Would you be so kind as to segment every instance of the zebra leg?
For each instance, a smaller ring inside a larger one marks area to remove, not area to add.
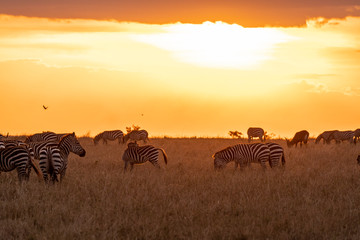
[[[18,174],[18,178],[20,182],[25,181],[23,180],[28,180],[28,177],[26,175],[26,167],[19,166],[17,169]]]
[[[62,182],[66,174],[66,168],[64,168],[63,171],[60,172],[60,182]],[[55,177],[54,177],[57,182],[58,180],[56,174],[56,172],[54,173]]]
[[[155,161],[150,161],[153,165],[155,167],[159,169],[161,169],[160,165],[159,165],[157,160]]]
[[[124,168],[124,172],[126,172],[128,164],[128,161],[125,161]]]

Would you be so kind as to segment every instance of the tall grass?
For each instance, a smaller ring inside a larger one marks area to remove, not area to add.
[[[229,139],[152,139],[150,143],[155,146],[164,148],[170,160],[166,167],[160,158],[162,170],[158,170],[149,163],[135,166],[133,172],[124,173],[121,157],[125,147],[114,142],[107,145],[94,146],[90,138],[84,138],[80,140],[88,154],[84,159],[71,154],[67,174],[64,183],[46,186],[33,175],[28,183],[19,184],[16,172],[0,174],[0,236],[4,239],[175,239],[360,239],[360,168],[355,161],[360,147],[347,144],[335,145],[328,145],[309,143],[307,147],[299,148],[287,148],[284,141],[275,140],[284,147],[287,161],[285,168],[262,170],[260,166],[255,164],[243,171],[234,171],[231,162],[224,171],[214,172],[211,155],[217,151],[240,141]]]

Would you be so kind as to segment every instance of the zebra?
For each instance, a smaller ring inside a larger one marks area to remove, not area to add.
[[[56,133],[48,131],[49,132],[37,133],[27,137],[25,141],[25,143],[35,142],[46,141],[51,141],[56,142],[58,139],[58,137]]]
[[[124,135],[122,131],[120,130],[114,130],[110,131],[105,131],[95,136],[93,140],[95,145],[102,139],[104,144],[107,144],[107,140],[113,141],[114,140],[118,139],[118,144],[123,143],[123,137]]]
[[[329,141],[329,142],[333,139],[335,140],[338,145],[341,141],[349,141],[349,143],[354,143],[354,131],[337,131],[337,130],[330,136]]]
[[[248,138],[248,142],[251,142],[252,138],[257,137],[261,140],[261,142],[265,141],[265,133],[263,129],[262,128],[258,128],[250,127],[247,131]]]
[[[69,152],[73,152],[81,157],[85,157],[86,151],[82,147],[78,141],[74,133],[68,134],[64,136],[56,147],[52,146],[48,146],[40,151],[40,166],[42,170],[49,171],[49,167],[53,166],[54,170],[52,177],[52,181],[57,180],[56,174],[60,174],[60,182],[64,177],[66,172]],[[60,154],[60,158],[58,157],[58,153]],[[47,172],[45,173],[42,174],[47,175]],[[44,175],[44,179],[46,180],[45,177]]]
[[[123,161],[125,162],[124,167],[124,172],[126,172],[128,164],[130,163],[130,172],[133,168],[133,164],[140,164],[144,163],[148,161],[154,165],[152,166],[158,167],[156,168],[160,169],[160,166],[158,162],[159,155],[159,151],[161,151],[162,152],[165,164],[167,164],[168,157],[167,156],[164,149],[160,148],[157,148],[151,145],[141,146],[139,146],[136,142],[134,143],[130,142],[127,146],[129,147],[124,151],[122,158]]]
[[[354,132],[354,142],[356,145],[357,140],[358,142],[360,138],[360,129],[356,129]]]
[[[29,178],[30,171],[26,172],[29,167],[32,167],[35,171],[39,178],[42,178],[41,173],[32,160],[29,152],[26,148],[18,146],[15,147],[10,147],[0,150],[0,172],[7,172],[16,169],[18,173],[18,178],[21,183],[24,180],[28,180]]]
[[[19,140],[1,140],[2,144],[3,144],[4,148],[11,147],[20,146],[28,148],[26,147],[29,146],[25,143]]]
[[[285,160],[284,151],[282,147],[279,144],[270,142],[271,143],[266,143],[270,151],[269,163],[270,167],[275,167],[279,165],[279,162],[281,158],[282,167],[283,166],[285,165]]]
[[[265,144],[259,143],[255,143],[251,144],[239,144],[232,146],[226,148],[222,150],[217,152],[212,156],[214,160],[214,170],[225,168],[226,164],[231,161],[235,161],[235,170],[237,167],[240,163],[240,169],[248,165],[253,162],[256,163],[260,163],[263,169],[266,169],[266,164],[269,160],[270,155],[270,151],[269,147]]]
[[[60,174],[60,181],[62,181],[65,176],[68,162],[68,157],[71,151],[81,157],[85,157],[86,153],[85,149],[81,145],[75,135],[75,133],[71,133],[64,136],[56,147],[52,146],[48,146],[40,151],[40,159],[39,164],[44,176],[44,180],[47,181],[47,174],[49,173],[52,181],[57,180],[56,174]]]
[[[332,130],[330,131],[325,131],[318,136],[315,141],[315,144],[319,143],[322,138],[323,140],[324,145],[325,143],[329,144],[331,140],[331,138],[334,132],[338,130]]]
[[[32,142],[28,143],[28,148],[32,157],[35,159],[40,160],[40,154],[41,150],[47,147],[57,147],[58,145],[58,143],[51,141],[41,141],[37,142]]]
[[[297,146],[297,144],[300,143],[300,147],[302,147],[302,143],[304,143],[306,146],[309,136],[309,132],[305,130],[301,130],[303,131],[296,132],[292,140],[291,141],[287,139],[286,138],[287,145],[288,147],[292,147],[294,144],[296,148]]]
[[[135,142],[138,141],[143,140],[143,141],[145,144],[147,139],[149,142],[148,133],[146,130],[134,130],[130,132],[123,137],[123,142],[126,143],[129,139],[135,141]]]

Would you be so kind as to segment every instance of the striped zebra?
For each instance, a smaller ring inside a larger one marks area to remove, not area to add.
[[[356,129],[354,132],[354,142],[356,145],[357,140],[358,142],[360,138],[360,129]]]
[[[124,135],[122,131],[120,130],[113,130],[111,131],[105,131],[96,135],[93,140],[95,145],[102,139],[102,140],[104,144],[107,144],[107,140],[113,141],[117,139],[118,139],[118,144],[123,143],[123,137]]]
[[[349,143],[354,143],[354,131],[337,131],[337,130],[330,136],[329,141],[330,141],[334,139],[336,142],[338,144],[343,141],[349,141]]]
[[[40,154],[41,150],[47,147],[57,147],[58,145],[58,143],[51,141],[41,141],[37,142],[32,142],[28,143],[28,148],[32,157],[35,159],[40,160]]]
[[[44,180],[47,181],[48,174],[50,175],[52,182],[57,181],[57,174],[60,174],[60,181],[62,181],[65,176],[68,163],[68,157],[71,152],[78,155],[78,156],[83,157],[86,155],[86,151],[81,145],[75,135],[75,133],[71,133],[73,134],[68,134],[64,136],[56,147],[52,146],[48,146],[44,148],[40,151],[40,159],[39,164],[41,169],[44,176]]]
[[[56,133],[48,131],[49,132],[37,133],[27,137],[25,141],[25,143],[35,142],[48,141],[52,141],[54,142],[58,141],[58,137]]]
[[[258,128],[250,127],[247,131],[248,138],[248,142],[252,142],[251,141],[254,137],[258,137],[261,141],[261,142],[265,141],[265,133],[263,129],[262,128]]]
[[[26,149],[28,145],[25,143],[19,140],[1,140],[1,141],[4,146],[4,148],[19,146],[26,147]]]
[[[122,159],[125,162],[124,167],[124,172],[126,172],[128,164],[130,163],[130,172],[133,168],[133,164],[140,164],[144,163],[148,161],[154,165],[156,167],[160,169],[160,166],[158,162],[159,155],[159,151],[161,151],[162,152],[165,164],[167,164],[167,160],[168,158],[163,148],[155,148],[154,146],[148,145],[144,146],[140,146],[135,142],[136,143],[129,142],[128,147],[124,152]]]
[[[283,167],[285,165],[285,161],[284,150],[279,144],[275,143],[266,143],[270,151],[269,163],[270,167],[276,167],[279,165],[280,159]]]
[[[302,147],[302,143],[304,143],[306,146],[309,136],[309,132],[305,130],[301,130],[303,131],[296,132],[292,140],[291,141],[287,139],[286,138],[287,145],[288,147],[292,147],[294,144],[296,148],[297,146],[297,144],[300,143],[300,147]]]
[[[251,163],[260,163],[263,169],[266,169],[266,164],[269,160],[270,155],[270,151],[269,147],[265,144],[259,143],[255,143],[251,144],[239,144],[232,146],[226,148],[222,150],[217,152],[212,156],[214,160],[214,170],[225,168],[226,164],[232,161],[235,161],[235,170],[240,163],[240,169],[245,167]]]
[[[28,180],[29,178],[30,171],[27,171],[28,168],[31,167],[34,169],[39,178],[41,178],[41,173],[32,160],[29,152],[26,148],[17,146],[15,147],[11,147],[0,150],[0,172],[7,172],[16,169],[18,173],[18,177],[20,182],[24,180]]]
[[[321,140],[322,138],[323,140],[324,145],[325,143],[329,144],[331,140],[331,138],[333,134],[336,130],[332,130],[330,131],[325,131],[318,136],[315,141],[315,144],[319,143]]]
[[[149,142],[148,136],[148,132],[145,130],[133,130],[124,136],[123,141],[125,143],[129,140],[138,141],[143,140],[143,141],[145,144],[147,139]]]

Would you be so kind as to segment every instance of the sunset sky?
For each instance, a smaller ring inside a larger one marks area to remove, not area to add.
[[[228,130],[237,130],[245,134],[248,127],[262,126],[268,133],[290,137],[297,131],[307,129],[312,137],[327,129],[352,130],[360,127],[360,17],[360,1],[267,1],[263,0],[247,1],[224,0],[198,1],[136,1],[94,0],[90,1],[2,0],[0,4],[0,99],[1,105],[0,133],[15,135],[46,131],[65,132],[75,131],[80,136],[88,133],[93,136],[102,131],[116,129],[125,130],[125,126],[138,125],[149,131],[150,136],[193,136],[206,137],[227,136]]]

